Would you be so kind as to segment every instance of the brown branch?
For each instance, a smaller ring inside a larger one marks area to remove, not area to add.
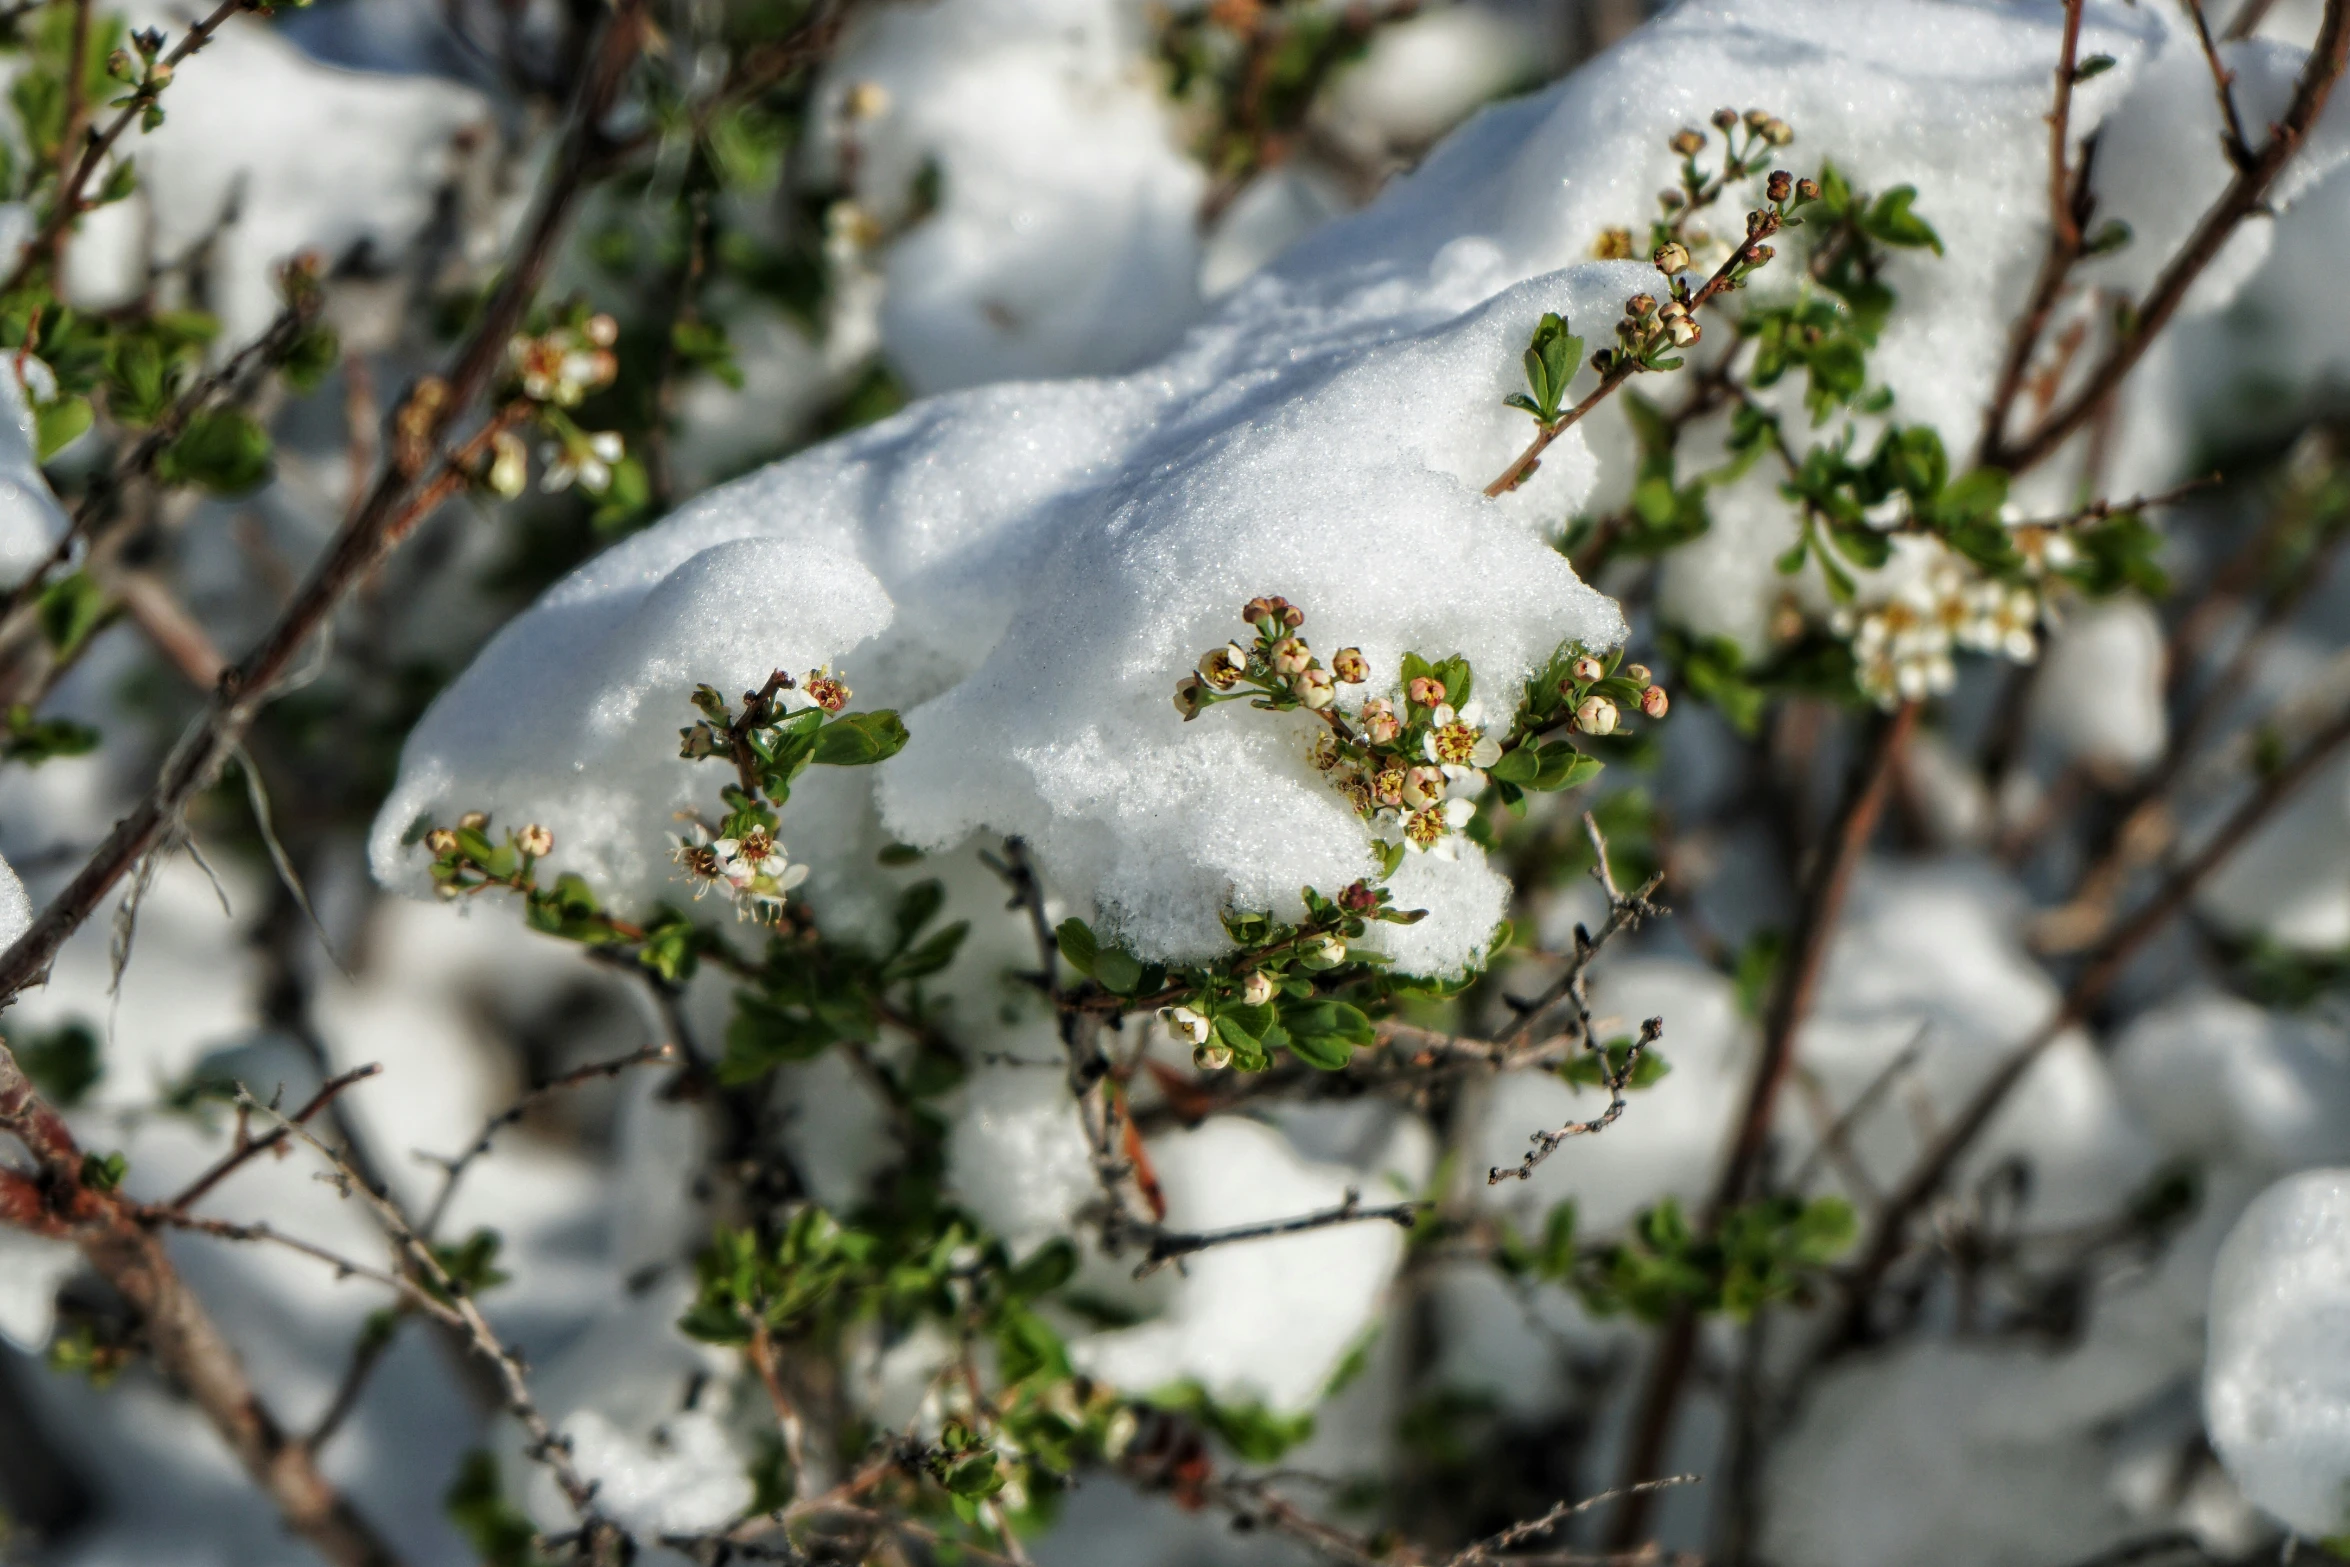
[[[306,1446],[291,1439],[255,1391],[238,1356],[168,1257],[157,1235],[128,1198],[82,1185],[80,1150],[60,1116],[41,1099],[9,1051],[0,1048],[0,1128],[16,1136],[36,1162],[44,1210],[78,1244],[87,1263],[124,1298],[142,1326],[147,1350],[160,1374],[190,1397],[256,1485],[275,1503],[288,1526],[338,1567],[396,1567],[397,1557],[335,1486],[318,1471]]]
[[[1774,994],[1745,1107],[1702,1223],[1708,1231],[1747,1196],[1761,1168],[1779,1100],[1793,1064],[1795,1035],[1809,1014],[1853,876],[1880,819],[1901,751],[1919,719],[1919,703],[1905,703],[1884,723],[1845,804],[1833,839],[1819,860],[1804,897],[1794,946]],[[1664,1455],[1694,1356],[1697,1316],[1684,1306],[1659,1335],[1622,1469],[1630,1480],[1656,1471]],[[1616,1516],[1610,1541],[1618,1547],[1627,1546],[1645,1525],[1647,1497],[1635,1494]]]
[[[239,1114],[233,1150],[162,1206],[171,1213],[185,1213],[199,1200],[252,1159],[285,1145],[290,1134],[280,1127],[257,1138],[249,1136],[249,1117]],[[382,1072],[381,1064],[369,1063],[328,1079],[310,1099],[288,1118],[296,1124],[306,1123],[325,1108],[343,1091]]]
[[[147,797],[115,826],[89,862],[0,958],[0,1001],[13,996],[46,972],[58,949],[133,868],[172,838],[187,802],[215,778],[266,701],[293,668],[345,595],[361,583],[429,512],[466,485],[499,422],[494,421],[445,462],[436,478],[419,486],[423,452],[399,450],[262,642],[227,674],[196,728],[175,750]],[[409,402],[426,451],[483,394],[548,267],[593,165],[609,145],[599,127],[636,56],[645,0],[622,0],[582,85],[571,122],[504,277],[443,381],[426,383]]]
[[[1639,1482],[1603,1492],[1574,1503],[1560,1503],[1538,1518],[1521,1522],[1477,1542],[1450,1558],[1444,1567],[1478,1567],[1497,1560],[1496,1553],[1510,1550],[1556,1528],[1559,1524],[1607,1503],[1698,1482],[1702,1477],[1692,1472]]]
[[[2224,126],[2222,143],[2231,165],[2240,171],[2249,166],[2254,155],[2233,95],[2234,75],[2221,60],[2201,0],[2180,0],[2192,22],[2213,83]]]
[[[83,194],[100,163],[144,109],[144,100],[127,104],[102,130],[89,136],[81,157],[64,179],[41,228],[0,287],[0,294],[13,293],[23,285],[43,258],[58,259],[62,256],[61,233],[87,209]],[[211,13],[193,24],[181,42],[163,56],[161,66],[173,69],[206,45],[217,30],[235,13],[248,7],[252,0],[224,0]],[[71,146],[70,138],[61,148],[62,157]]]
[[[1143,1278],[1173,1261],[1217,1246],[1314,1231],[1357,1222],[1384,1220],[1409,1229],[1428,1204],[1415,1200],[1377,1207],[1362,1207],[1359,1190],[1349,1187],[1339,1206],[1291,1218],[1240,1225],[1209,1232],[1175,1232],[1160,1230],[1152,1236],[1144,1261],[1135,1269],[1134,1278]]]
[[[56,175],[61,202],[73,167],[73,150],[85,132],[88,108],[84,89],[88,64],[91,0],[73,0],[73,13],[65,76],[65,101],[57,152],[58,164]],[[62,277],[70,225],[56,225],[43,235],[52,277]]]
[[[2180,866],[2148,902],[2097,947],[2051,1016],[2029,1037],[2007,1055],[1888,1200],[1845,1283],[1847,1307],[1838,1342],[1854,1343],[1866,1336],[1869,1307],[1877,1284],[1902,1254],[1909,1225],[1935,1197],[1958,1164],[2042,1054],[2071,1027],[2085,1019],[2121,975],[2136,952],[2187,904],[2199,886],[2322,766],[2350,741],[2350,710],[2345,710],[2287,762],[2270,774],[2207,842]]]
[[[588,1064],[564,1073],[526,1091],[504,1109],[487,1119],[477,1135],[458,1156],[433,1159],[445,1172],[441,1187],[417,1230],[428,1241],[438,1232],[461,1180],[475,1161],[487,1154],[499,1132],[520,1122],[531,1110],[558,1093],[596,1080],[616,1078],[635,1066],[668,1062],[677,1057],[671,1042],[664,1040],[617,1057]]]
[[[1545,1129],[1532,1133],[1531,1146],[1516,1168],[1491,1167],[1488,1172],[1488,1185],[1497,1185],[1507,1179],[1525,1180],[1560,1147],[1575,1137],[1600,1134],[1620,1118],[1627,1106],[1626,1089],[1634,1072],[1662,1034],[1663,1018],[1654,1016],[1644,1021],[1622,1064],[1607,1064],[1603,1056],[1603,1084],[1610,1092],[1610,1102],[1599,1115],[1584,1120],[1567,1122],[1555,1130]]]
[[[2319,35],[2284,116],[2200,221],[2183,248],[2174,256],[2143,301],[2135,304],[2130,330],[2111,345],[2071,399],[2041,418],[2022,438],[2009,442],[2002,429],[1987,429],[1982,456],[1983,464],[2021,473],[2047,458],[2094,415],[2133,369],[2181,305],[2191,287],[2245,220],[2266,212],[2270,189],[2305,141],[2350,58],[2350,0],[2327,0]]]

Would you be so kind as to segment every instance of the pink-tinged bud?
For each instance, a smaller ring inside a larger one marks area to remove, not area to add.
[[[1653,675],[1651,670],[1643,664],[1634,663],[1623,666],[1619,673],[1633,684],[1644,687],[1653,682]]]
[[[1643,714],[1650,719],[1663,719],[1669,708],[1669,697],[1664,688],[1656,685],[1650,685],[1641,692],[1639,702]]]
[[[1358,879],[1342,891],[1337,900],[1341,907],[1356,913],[1368,912],[1376,908],[1379,902],[1378,894],[1366,881]]]
[[[1307,968],[1318,969],[1334,968],[1346,960],[1347,948],[1344,939],[1333,933],[1324,933],[1308,940],[1301,948],[1301,961]]]
[[[1333,657],[1331,663],[1332,670],[1337,680],[1350,684],[1359,684],[1367,681],[1370,672],[1368,662],[1359,648],[1347,647],[1339,650]]]
[[[1269,660],[1275,672],[1287,676],[1295,676],[1305,671],[1312,662],[1311,650],[1303,639],[1292,636],[1277,641],[1270,651]]]
[[[1603,662],[1596,657],[1587,654],[1577,658],[1572,665],[1572,675],[1577,682],[1588,683],[1603,678],[1606,672]]]
[[[1411,681],[1407,689],[1408,700],[1414,705],[1431,708],[1444,704],[1446,697],[1446,689],[1443,683],[1431,677],[1417,677]]]
[[[1798,180],[1795,189],[1796,198],[1801,203],[1819,199],[1820,187],[1816,181],[1809,178]]]
[[[1196,1046],[1193,1055],[1195,1068],[1205,1071],[1220,1071],[1230,1067],[1234,1055],[1230,1048],[1221,1044]]]
[[[1788,200],[1793,190],[1793,176],[1786,170],[1775,170],[1770,173],[1766,182],[1766,192],[1768,199],[1774,202],[1783,202]]]
[[[1260,596],[1249,601],[1242,610],[1242,618],[1246,623],[1254,625],[1268,618],[1276,618],[1277,612],[1274,599]]]
[[[1309,710],[1319,711],[1331,707],[1335,696],[1335,684],[1329,671],[1321,668],[1309,668],[1293,676],[1293,686],[1301,703]]]
[[[1274,984],[1270,976],[1260,970],[1249,972],[1243,979],[1241,991],[1242,1000],[1248,1005],[1264,1005],[1272,1000],[1275,990]]]
[[[516,845],[523,854],[536,858],[544,857],[552,851],[554,840],[551,831],[543,825],[533,823],[525,826],[516,836]]]
[[[1702,329],[1697,323],[1685,315],[1670,322],[1666,328],[1669,339],[1676,347],[1688,347],[1700,339]]]
[[[1791,143],[1794,138],[1792,127],[1782,119],[1774,117],[1767,119],[1761,128],[1761,132],[1765,141],[1773,146],[1783,146]]]
[[[1617,727],[1619,712],[1614,703],[1601,696],[1589,696],[1576,709],[1576,723],[1578,728],[1589,735],[1600,736],[1611,734]]]
[[[1395,714],[1391,703],[1386,698],[1378,698],[1364,704],[1360,714],[1360,721],[1366,737],[1375,745],[1386,745],[1394,742],[1401,734],[1402,724]]]

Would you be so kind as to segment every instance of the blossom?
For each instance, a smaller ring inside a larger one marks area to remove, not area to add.
[[[554,843],[552,832],[541,824],[534,823],[526,825],[517,835],[516,842],[519,852],[534,858],[541,858],[551,853]]]
[[[1650,685],[1643,689],[1639,698],[1639,705],[1644,715],[1651,719],[1663,719],[1669,708],[1669,696],[1662,686]]]
[[[1412,810],[1419,810],[1443,799],[1447,791],[1447,776],[1440,766],[1414,766],[1405,775],[1400,793],[1401,803]]]
[[[1365,703],[1358,714],[1365,736],[1375,745],[1389,744],[1399,738],[1403,727],[1389,699],[1375,698]]]
[[[1174,705],[1185,721],[1195,718],[1206,704],[1205,694],[1206,684],[1196,675],[1188,675],[1178,682],[1173,694]]]
[[[1369,679],[1369,666],[1367,660],[1358,647],[1345,647],[1334,654],[1331,663],[1332,670],[1338,680],[1350,684],[1361,684]]]
[[[1305,671],[1312,662],[1312,653],[1303,638],[1288,636],[1275,643],[1270,651],[1269,661],[1275,672],[1287,676],[1295,676]]]
[[[1475,814],[1475,804],[1468,799],[1455,798],[1434,801],[1406,816],[1403,822],[1404,843],[1409,850],[1433,854],[1440,859],[1451,859],[1457,856],[1457,845],[1452,839]]]
[[[1300,702],[1310,710],[1322,710],[1331,706],[1335,698],[1335,684],[1329,671],[1321,668],[1309,668],[1294,676],[1293,684]]]
[[[1310,938],[1300,947],[1300,959],[1307,967],[1321,969],[1334,967],[1344,962],[1347,955],[1347,945],[1343,938],[1335,933],[1325,932]]]
[[[853,693],[843,679],[827,669],[810,669],[800,688],[807,702],[828,712],[838,712],[846,705]]]
[[[727,883],[727,869],[706,827],[698,821],[689,824],[686,832],[680,836],[672,852],[672,860],[681,867],[697,901],[715,887]]]
[[[1442,682],[1430,677],[1416,677],[1408,684],[1407,695],[1410,704],[1434,709],[1445,702],[1446,691]]]
[[[790,863],[780,842],[766,828],[754,826],[737,837],[720,838],[708,846],[721,875],[735,892],[739,913],[745,917],[771,919],[782,907],[785,894],[805,880],[810,870],[807,865]]]
[[[611,465],[619,461],[625,449],[623,439],[617,432],[604,431],[588,435],[582,442],[549,447],[546,454],[548,466],[541,480],[542,490],[548,493],[560,492],[576,482],[589,494],[600,494],[609,488],[612,478]]]
[[[1371,792],[1378,804],[1391,807],[1403,805],[1409,775],[1403,767],[1390,766],[1380,769],[1370,780]]]
[[[1473,700],[1448,721],[1440,721],[1427,732],[1423,745],[1427,758],[1440,766],[1448,779],[1476,779],[1502,757],[1501,742],[1484,727],[1482,704]]]
[[[1175,1005],[1159,1009],[1159,1017],[1172,1033],[1196,1048],[1206,1045],[1211,1034],[1211,1025],[1205,1016],[1189,1006]]]
[[[2029,662],[2038,655],[2036,630],[2040,609],[2038,594],[2028,588],[1987,581],[1969,588],[1964,595],[1965,617],[1954,634],[1959,645],[1982,652],[2000,654],[2018,663]]]
[[[1211,650],[1202,656],[1198,665],[1198,675],[1208,685],[1218,690],[1230,689],[1245,674],[1248,655],[1234,643],[1224,647]]]
[[[1595,695],[1586,698],[1576,709],[1575,718],[1578,729],[1595,736],[1604,736],[1613,732],[1617,726],[1619,715],[1616,705],[1607,698]]]

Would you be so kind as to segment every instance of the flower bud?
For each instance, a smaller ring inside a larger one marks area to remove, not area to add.
[[[1364,704],[1360,714],[1360,721],[1366,736],[1374,745],[1385,745],[1393,742],[1401,735],[1402,724],[1395,714],[1391,703],[1386,698],[1378,698]]]
[[[1347,959],[1347,947],[1345,941],[1334,933],[1323,933],[1308,940],[1301,949],[1301,961],[1307,968],[1324,969],[1336,967]]]
[[[1768,112],[1758,108],[1751,108],[1742,115],[1744,123],[1750,131],[1761,132],[1770,119]]]
[[[1740,118],[1738,112],[1733,109],[1725,107],[1714,111],[1711,117],[1711,123],[1720,130],[1728,131],[1738,126]]]
[[[1402,803],[1415,811],[1443,800],[1447,786],[1446,776],[1440,767],[1427,765],[1413,766],[1406,772],[1400,792]]]
[[[1774,117],[1767,119],[1762,127],[1762,134],[1765,141],[1773,146],[1783,146],[1791,143],[1794,138],[1792,127],[1782,119]]]
[[[526,443],[512,431],[500,430],[492,439],[493,458],[486,477],[487,484],[494,493],[509,498],[519,495],[527,484],[528,458]]]
[[[1675,276],[1688,270],[1691,264],[1690,254],[1685,246],[1677,241],[1669,241],[1652,251],[1652,261],[1658,271],[1668,277]]]
[[[1174,705],[1185,721],[1195,718],[1206,704],[1204,682],[1196,675],[1188,675],[1178,682],[1173,695]]]
[[[533,823],[525,826],[516,836],[516,846],[524,854],[534,858],[542,858],[552,851],[554,840],[551,831],[541,824]]]
[[[1750,253],[1751,263],[1756,266],[1761,266],[1769,262],[1775,254],[1775,247],[1766,244],[1753,247]]]
[[[1771,201],[1782,202],[1788,200],[1793,190],[1793,176],[1786,170],[1775,170],[1769,174],[1766,184],[1766,194]]]
[[[1231,1049],[1222,1044],[1195,1046],[1193,1056],[1195,1068],[1205,1071],[1220,1071],[1230,1066],[1233,1058]]]
[[[1624,308],[1627,315],[1636,318],[1645,317],[1656,308],[1656,300],[1650,294],[1642,293],[1633,296],[1627,300]]]
[[[1343,889],[1337,900],[1341,907],[1356,913],[1368,912],[1378,907],[1379,895],[1366,881],[1359,879]]]
[[[1703,329],[1695,322],[1684,315],[1666,324],[1666,332],[1675,347],[1687,347],[1699,340]]]
[[[1684,157],[1693,157],[1705,147],[1706,139],[1703,133],[1693,128],[1683,127],[1670,138],[1668,145],[1673,152]]]
[[[1799,202],[1807,202],[1820,199],[1820,187],[1814,179],[1805,178],[1797,181],[1795,189],[1796,197]]]
[[[1293,680],[1293,686],[1301,703],[1309,710],[1319,711],[1331,707],[1335,696],[1335,684],[1330,672],[1322,668],[1309,668],[1297,674]]]
[[[461,815],[458,824],[460,829],[479,831],[486,829],[490,821],[488,813],[477,811],[470,811]]]
[[[1339,681],[1350,684],[1361,684],[1369,678],[1369,664],[1359,648],[1347,647],[1339,650],[1333,657],[1331,663],[1332,672]]]
[[[1446,691],[1443,683],[1431,677],[1415,677],[1409,684],[1407,691],[1409,701],[1415,705],[1432,708],[1444,703]]]
[[[1653,682],[1653,672],[1643,664],[1634,663],[1623,666],[1619,673],[1626,679],[1636,685],[1645,687]]]
[[[1585,654],[1574,660],[1572,667],[1572,675],[1577,682],[1588,683],[1603,678],[1606,672],[1603,662],[1595,656]]]
[[[458,838],[454,831],[444,828],[436,828],[426,834],[424,842],[429,851],[437,857],[447,856],[458,849]]]
[[[1312,661],[1311,650],[1302,638],[1291,636],[1276,642],[1270,651],[1269,661],[1276,672],[1288,676],[1295,676],[1306,670]]]
[[[1260,596],[1249,601],[1244,607],[1241,613],[1242,619],[1249,624],[1254,625],[1277,614],[1274,601],[1266,597]]]
[[[1269,1003],[1273,998],[1275,987],[1272,978],[1261,970],[1252,970],[1242,980],[1241,997],[1246,1004],[1260,1006]]]
[[[1669,708],[1669,699],[1664,687],[1649,684],[1640,694],[1639,705],[1644,715],[1651,719],[1663,719]]]
[[[1659,204],[1667,212],[1676,211],[1685,204],[1687,198],[1680,189],[1665,189],[1658,193]]]
[[[1603,697],[1594,695],[1586,698],[1578,707],[1575,714],[1577,727],[1587,734],[1602,736],[1612,733],[1618,725],[1619,712],[1614,703]]]

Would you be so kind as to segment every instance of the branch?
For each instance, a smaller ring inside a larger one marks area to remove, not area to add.
[[[248,1135],[249,1118],[240,1112],[233,1150],[162,1207],[172,1213],[181,1215],[235,1171],[254,1158],[286,1144],[290,1133],[279,1127],[256,1139]],[[296,1124],[305,1123],[325,1108],[344,1090],[381,1072],[381,1064],[369,1063],[327,1080],[312,1097],[289,1118]]]
[[[366,579],[426,514],[463,487],[500,423],[494,421],[445,462],[432,482],[418,485],[423,456],[484,392],[552,259],[590,168],[608,145],[599,127],[636,55],[645,0],[621,0],[582,86],[573,117],[514,256],[445,380],[422,384],[410,402],[422,451],[399,450],[260,645],[226,675],[203,717],[173,753],[146,799],[117,824],[89,862],[0,958],[0,1002],[12,997],[45,973],[59,948],[129,872],[173,835],[188,800],[209,785],[277,686],[283,681],[345,595]]]
[[[663,1063],[677,1058],[671,1042],[663,1040],[618,1057],[584,1065],[530,1089],[486,1121],[474,1140],[456,1157],[445,1159],[426,1156],[442,1166],[445,1180],[417,1230],[427,1241],[438,1232],[460,1181],[474,1162],[488,1153],[498,1133],[522,1120],[533,1108],[559,1092],[599,1079],[615,1078],[637,1065]]]
[[[2045,416],[2020,439],[2009,443],[2002,428],[1986,427],[1982,463],[2017,473],[2039,464],[2088,421],[2133,369],[2185,299],[2186,293],[2244,221],[2267,210],[2268,193],[2310,132],[2350,58],[2350,0],[2327,0],[2320,32],[2284,117],[2209,209],[2143,301],[2134,306],[2132,329],[2113,343],[2071,399]],[[2068,16],[2077,12],[2080,0],[2068,0]],[[2004,406],[1995,403],[1994,412],[2004,416]]]
[[[1428,1204],[1417,1200],[1370,1208],[1361,1206],[1359,1190],[1349,1187],[1340,1206],[1286,1219],[1246,1224],[1215,1231],[1187,1233],[1160,1230],[1153,1235],[1144,1261],[1136,1269],[1133,1277],[1140,1279],[1154,1273],[1171,1261],[1222,1245],[1319,1230],[1361,1221],[1386,1220],[1408,1230]]]
[[[1746,1105],[1702,1225],[1709,1231],[1749,1192],[1767,1150],[1777,1105],[1793,1062],[1795,1033],[1807,1018],[1854,873],[1879,821],[1901,751],[1918,721],[1919,703],[1905,703],[1880,729],[1870,755],[1847,800],[1830,846],[1818,863],[1804,899],[1794,948],[1775,991]],[[1685,1306],[1667,1323],[1652,1357],[1623,1468],[1629,1477],[1653,1473],[1665,1452],[1693,1359],[1698,1319]],[[1625,1547],[1645,1525],[1647,1499],[1635,1494],[1617,1517],[1611,1543]]]
[[[1532,1134],[1532,1146],[1515,1169],[1489,1168],[1488,1186],[1500,1184],[1504,1179],[1529,1180],[1534,1170],[1562,1146],[1574,1137],[1599,1134],[1619,1118],[1628,1104],[1624,1091],[1636,1067],[1662,1035],[1663,1023],[1661,1016],[1644,1020],[1639,1035],[1628,1050],[1621,1067],[1605,1066],[1604,1084],[1610,1092],[1610,1103],[1597,1117],[1566,1123],[1556,1130],[1541,1130]]]
[[[1560,1503],[1539,1517],[1512,1526],[1475,1543],[1449,1559],[1444,1567],[1479,1567],[1496,1559],[1495,1553],[1511,1549],[1552,1530],[1565,1521],[1610,1502],[1698,1482],[1702,1477],[1692,1472],[1644,1481],[1602,1492],[1575,1503]]]
[[[1622,357],[1603,375],[1597,387],[1552,423],[1538,425],[1534,439],[1482,493],[1494,499],[1517,488],[1534,471],[1543,452],[1565,430],[1575,425],[1640,370],[1636,362]],[[1692,317],[1715,296],[1736,286],[1733,275],[1741,268],[1759,264],[1756,253],[1783,225],[1778,214],[1765,211],[1760,221],[1710,278],[1689,298],[1686,308]]]
[[[1845,1283],[1848,1305],[1838,1341],[1851,1344],[1865,1336],[1869,1306],[1876,1286],[1902,1253],[1909,1225],[1941,1189],[1946,1180],[2042,1054],[2070,1028],[2086,1017],[2122,974],[2132,956],[2188,902],[2199,886],[2320,768],[2350,741],[2350,709],[2346,709],[2289,761],[2265,778],[2253,794],[2132,918],[2102,941],[2051,1016],[2028,1038],[2008,1054],[1889,1199]]]

